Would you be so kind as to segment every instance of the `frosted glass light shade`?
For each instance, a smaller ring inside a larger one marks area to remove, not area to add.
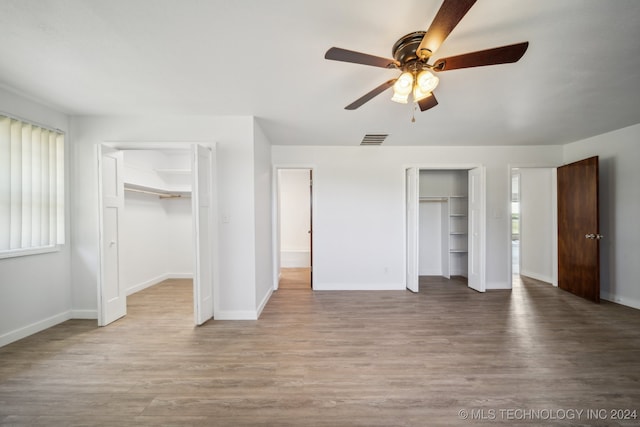
[[[405,72],[397,79],[393,86],[394,94],[392,98],[392,101],[400,103],[408,103],[408,97],[412,90],[413,84],[413,76],[410,72]]]
[[[430,92],[423,92],[417,84],[414,88],[413,93],[413,98],[415,102],[417,102],[426,98],[432,95],[432,93]]]
[[[433,91],[437,86],[439,82],[439,78],[435,76],[430,72],[426,70],[419,72],[417,78],[417,82],[416,86],[419,88],[422,93],[429,93]]]

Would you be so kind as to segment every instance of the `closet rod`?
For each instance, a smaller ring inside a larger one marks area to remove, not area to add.
[[[133,188],[126,188],[125,186],[125,191],[135,192],[140,193],[159,196],[159,198],[180,198],[185,197],[185,196],[178,194],[163,193],[146,190],[137,189]]]
[[[446,202],[449,200],[445,197],[423,197],[419,199],[420,202],[424,202],[437,203]]]

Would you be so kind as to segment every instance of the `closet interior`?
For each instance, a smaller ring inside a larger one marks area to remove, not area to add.
[[[419,276],[435,276],[467,278],[468,273],[468,170],[421,170],[419,180]]]
[[[194,251],[191,194],[191,171],[190,152],[186,150],[123,150],[124,169],[123,173],[125,190],[122,231],[120,244],[122,252],[121,265],[124,282],[129,295],[168,279],[193,278]]]

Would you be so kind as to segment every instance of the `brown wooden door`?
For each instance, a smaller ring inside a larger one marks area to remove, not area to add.
[[[598,157],[596,156],[563,166],[558,168],[557,178],[558,208],[558,286],[562,289],[595,302],[599,302],[600,288],[599,241],[601,237],[599,233],[598,192]]]

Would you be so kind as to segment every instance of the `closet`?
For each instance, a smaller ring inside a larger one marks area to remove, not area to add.
[[[421,170],[419,178],[419,262],[419,276],[467,277],[468,261],[468,170]]]
[[[191,196],[191,172],[190,153],[186,150],[123,150],[124,168],[123,172],[125,191],[121,239],[121,265],[127,296],[170,278],[193,278],[194,253]]]

